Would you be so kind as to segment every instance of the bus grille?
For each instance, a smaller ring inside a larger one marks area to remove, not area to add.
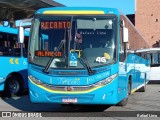
[[[76,86],[55,86],[44,84],[42,86],[49,89],[49,90],[58,91],[68,91],[70,90],[66,89],[69,87],[71,90],[70,91],[86,91],[90,90],[96,87],[97,86],[77,86],[79,87]]]
[[[78,91],[82,92],[83,91],[94,90],[92,89],[100,87],[94,84],[87,86],[58,86],[47,84],[41,81],[41,82],[37,80],[32,78],[31,80],[30,78],[31,82],[33,82],[35,84],[47,89],[54,91],[62,91],[60,92],[65,91],[76,91],[74,92]]]

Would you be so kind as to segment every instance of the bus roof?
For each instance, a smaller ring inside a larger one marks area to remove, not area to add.
[[[18,34],[18,29],[16,28],[12,28],[8,27],[0,26],[0,32],[9,33],[14,34]],[[25,31],[25,36],[29,36],[29,32],[27,31]]]
[[[151,52],[160,51],[160,48],[150,48],[148,49],[144,49],[136,50],[136,52]]]
[[[160,48],[150,48],[150,51],[160,51]]]
[[[112,8],[96,7],[53,7],[49,8],[44,8],[37,10],[35,14],[117,14],[117,16],[120,12],[118,9]]]
[[[151,50],[148,48],[146,49],[141,49],[134,51],[137,52],[147,52]]]

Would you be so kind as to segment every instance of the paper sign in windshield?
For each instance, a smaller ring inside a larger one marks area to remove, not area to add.
[[[70,53],[70,66],[77,66],[78,54],[76,53]]]

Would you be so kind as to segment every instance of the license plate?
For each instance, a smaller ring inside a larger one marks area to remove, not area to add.
[[[77,98],[69,98],[65,99],[62,99],[62,102],[65,103],[77,103]]]

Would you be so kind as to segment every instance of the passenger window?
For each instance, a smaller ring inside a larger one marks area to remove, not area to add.
[[[16,34],[4,33],[0,33],[0,56],[11,56],[15,57],[13,56],[17,57],[21,56],[21,47],[19,42],[18,44],[18,39]],[[24,44],[23,45],[23,49],[24,57],[27,57],[28,39],[28,36],[25,36]]]
[[[158,54],[157,53],[153,53],[152,58],[152,62],[153,64],[157,64],[158,62]]]
[[[20,56],[20,52],[15,49],[20,48],[20,45],[17,40],[17,35],[13,34],[5,33],[0,33],[0,37],[1,35],[0,40],[0,56]]]
[[[119,25],[121,26],[120,29],[120,62],[124,62],[125,58],[125,53],[124,55],[125,50],[124,52],[125,46],[123,40],[123,32],[122,25]],[[121,23],[122,24],[122,20]]]
[[[146,55],[146,53],[141,53],[141,57],[145,59],[147,58]]]

